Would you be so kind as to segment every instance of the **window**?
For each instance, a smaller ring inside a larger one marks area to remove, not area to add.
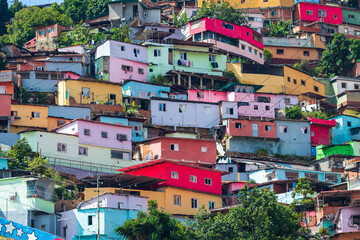
[[[234,26],[231,24],[230,24],[223,22],[222,24],[223,28],[229,29],[230,30],[234,30]]]
[[[279,129],[279,131],[283,133],[287,133],[287,126],[283,126],[285,125],[281,126],[280,124]]]
[[[180,53],[180,59],[183,60],[187,60],[187,54],[185,53]]]
[[[250,47],[248,47],[249,53],[252,53],[252,48]]]
[[[212,62],[216,62],[216,55],[210,54],[209,57],[209,61]]]
[[[123,46],[119,45],[118,47],[121,51],[125,51],[125,46]]]
[[[111,158],[117,159],[130,160],[130,154],[129,152],[125,152],[116,150],[111,150]]]
[[[311,137],[315,137],[315,131],[311,131],[310,133]]]
[[[232,173],[233,171],[233,167],[229,167],[228,170],[228,172]]]
[[[349,30],[346,28],[344,28],[344,32],[347,36]]]
[[[309,56],[309,51],[303,51],[303,56]]]
[[[266,105],[268,106],[265,106],[265,110],[270,110],[270,106]]]
[[[256,56],[258,51],[255,49],[254,50],[254,53]]]
[[[235,123],[235,128],[241,129],[242,127],[242,123]]]
[[[179,175],[178,172],[172,171],[171,172],[171,178],[175,179],[179,179]]]
[[[170,150],[173,151],[179,151],[179,144],[170,144]]]
[[[341,87],[343,88],[347,88],[347,83],[341,83]]]
[[[161,111],[165,112],[166,110],[166,104],[164,103],[159,103],[159,111]]]
[[[128,72],[128,71],[131,72],[133,71],[133,67],[132,66],[122,65],[121,67],[123,71]]]
[[[250,35],[249,32],[246,32],[246,35],[249,36]]]
[[[137,57],[139,55],[140,51],[139,49],[134,49],[134,56]]]
[[[44,74],[44,75],[37,74],[36,77],[40,79],[40,78],[43,79],[48,79],[48,74]],[[44,67],[40,67],[38,66],[34,69],[37,71],[44,71]]]
[[[276,16],[276,10],[272,10],[274,11],[271,11],[271,16]]]
[[[297,80],[295,79],[293,79],[293,83],[296,84],[297,84]]]
[[[90,88],[86,88],[84,86],[82,89],[82,96],[84,97],[88,97],[89,99],[90,95]]]
[[[190,176],[190,182],[197,183],[197,176],[191,175]]]
[[[258,110],[258,105],[254,105],[254,110]]]
[[[14,118],[18,117],[18,112],[16,111],[11,111],[11,116],[16,117]]]
[[[242,44],[241,45],[242,50],[245,50],[246,46]]]
[[[301,85],[304,85],[305,87],[306,83],[304,80],[303,80],[301,80]]]
[[[308,127],[300,127],[300,130],[301,134],[307,134],[308,132]]]
[[[350,127],[352,126],[352,123],[349,121],[347,121],[347,126]]]
[[[177,206],[181,206],[181,196],[179,195],[174,195],[174,205]]]
[[[291,82],[291,78],[289,77],[287,77],[287,81],[290,82]]]
[[[67,145],[63,143],[58,143],[57,146],[57,151],[60,152],[65,152],[66,154],[67,146]]]
[[[326,17],[326,10],[320,10],[319,8],[318,13],[318,17],[323,18],[321,17]]]
[[[226,108],[226,114],[233,115],[234,113],[234,109],[232,108]]]
[[[215,209],[215,202],[212,201],[209,201],[209,209]],[[265,1],[265,0],[264,0]],[[267,1],[267,0],[266,0]]]
[[[186,104],[179,104],[179,113],[183,113],[186,112]]]
[[[117,140],[122,141],[120,142],[124,141],[127,141],[127,135],[123,134],[117,134]]]
[[[319,92],[319,90],[317,86],[314,86],[314,91]]]
[[[212,179],[210,178],[205,178],[205,185],[212,185]]]
[[[138,73],[140,74],[144,74],[144,69],[142,68],[138,68]]]
[[[55,32],[55,28],[53,27],[54,28],[49,28],[49,33],[54,33]]]
[[[288,105],[290,104],[290,99],[289,98],[285,98],[284,101],[285,104]]]
[[[337,19],[337,15],[334,15],[334,19]]]
[[[88,154],[88,148],[86,147],[82,147],[80,145],[78,151],[79,149],[79,155],[83,155],[87,156]]]
[[[354,89],[359,89],[359,84],[354,84]]]
[[[284,49],[277,49],[277,55],[284,55]]]
[[[4,86],[0,86],[0,94],[6,94],[6,87]]]
[[[101,137],[104,138],[108,138],[108,133],[105,131],[101,131]]]
[[[350,14],[348,14],[348,18],[354,19],[356,17],[354,15]]]
[[[195,209],[199,208],[198,207],[198,199],[192,198],[191,201],[191,207]]]
[[[201,152],[207,152],[207,147],[201,147]]]
[[[136,125],[134,125],[133,128],[134,131],[142,131],[142,126]]]
[[[39,112],[32,112],[31,117],[34,118],[40,118],[41,117],[41,113]]]
[[[142,205],[138,204],[137,203],[136,207],[138,211],[142,211]]]
[[[160,57],[161,55],[161,50],[159,49],[154,49],[154,57]]]
[[[45,34],[45,30],[44,29],[39,31],[39,36],[44,36]]]
[[[238,107],[243,106],[249,106],[249,102],[238,102],[237,106],[238,104]]]
[[[110,100],[114,100],[115,102],[116,98],[116,94],[109,94],[109,98]]]
[[[246,3],[246,0],[241,0],[241,3]]]
[[[354,35],[359,36],[360,36],[360,31],[358,31],[354,30]]]
[[[272,126],[270,125],[265,125],[265,131],[272,131]]]
[[[356,225],[359,226],[360,224],[360,215],[353,215],[352,218],[352,225]]]
[[[203,113],[206,115],[211,115],[211,110],[210,106],[204,106],[203,109]]]
[[[263,56],[263,54],[261,53],[259,53],[259,57],[262,58]]]
[[[257,102],[263,102],[270,103],[271,101],[270,97],[259,96],[257,99]]]
[[[89,216],[88,217],[88,225],[93,225],[93,217],[96,217],[92,215],[91,215]]]
[[[311,10],[306,10],[306,14],[309,15],[313,15],[313,11]]]
[[[84,135],[89,136],[90,136],[90,129],[84,129]]]
[[[123,209],[123,204],[124,206],[123,202],[118,202],[118,209]]]

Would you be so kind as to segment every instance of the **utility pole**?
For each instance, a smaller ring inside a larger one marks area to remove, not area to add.
[[[99,177],[100,179],[98,172],[97,174],[97,219],[98,225],[97,240],[100,240],[100,216],[99,201]]]

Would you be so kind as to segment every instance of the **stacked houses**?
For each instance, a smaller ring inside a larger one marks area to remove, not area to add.
[[[9,159],[0,157],[0,195],[5,199],[0,206],[3,218],[25,226],[68,239],[96,239],[98,227],[102,238],[123,239],[112,231],[117,225],[137,216],[137,212],[147,212],[148,200],[156,200],[160,208],[178,219],[193,218],[203,205],[207,211],[220,211],[238,204],[239,191],[248,181],[255,181],[259,188],[267,188],[275,192],[279,203],[286,204],[303,199],[302,195],[291,197],[298,180],[304,178],[310,181],[316,203],[306,214],[306,220],[313,231],[325,227],[332,235],[332,239],[349,239],[359,235],[360,216],[359,201],[360,179],[358,175],[360,164],[360,61],[355,62],[353,71],[347,76],[334,76],[330,78],[318,78],[292,65],[306,59],[312,67],[317,65],[327,44],[334,38],[334,33],[343,33],[348,38],[360,39],[360,11],[341,1],[291,0],[230,0],[229,4],[244,11],[249,24],[239,25],[216,18],[196,17],[196,12],[202,5],[202,1],[177,2],[176,6],[148,1],[109,1],[109,14],[87,21],[85,27],[108,29],[126,24],[132,29],[131,42],[124,42],[108,39],[97,45],[80,45],[59,47],[56,40],[61,33],[70,30],[58,24],[36,28],[36,36],[22,47],[10,43],[0,49],[7,62],[7,70],[0,71],[0,151],[7,151],[21,139],[26,139],[32,152],[39,154],[57,171],[75,182],[80,193],[72,200],[55,200],[54,195],[58,184],[52,180],[35,176],[25,171],[8,168]],[[269,37],[267,27],[277,21],[293,21],[289,37]],[[187,16],[191,19],[181,27],[171,24],[175,15]],[[299,108],[302,112],[302,117],[290,117],[288,110]],[[332,112],[329,118],[316,118],[315,113]],[[272,60],[266,59],[266,51],[272,52]],[[161,23],[165,18],[169,23]]]

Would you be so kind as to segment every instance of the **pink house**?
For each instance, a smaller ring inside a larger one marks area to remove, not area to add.
[[[210,102],[216,103],[220,101],[227,101],[227,93],[226,91],[206,90],[193,89],[189,89],[188,92],[188,100],[191,101]]]
[[[59,127],[54,130],[58,133],[74,135],[78,136],[78,143],[83,144],[112,148],[121,149],[129,151],[133,150],[132,149],[132,126],[119,125],[87,120],[83,119],[76,119]]]
[[[124,168],[118,169],[118,171],[137,176],[145,176],[158,178],[167,180],[165,182],[159,183],[159,186],[170,186],[213,194],[222,195],[221,176],[228,173],[225,172],[208,168],[200,167],[186,164],[182,162],[178,162],[166,160],[157,160]],[[196,177],[196,181],[192,180]],[[208,183],[211,182],[211,187]],[[178,177],[174,177],[175,174]],[[207,181],[204,179],[208,179]]]
[[[9,94],[0,94],[0,117],[10,117],[11,115],[11,95]]]
[[[110,78],[108,79],[112,82],[124,82],[125,80],[132,79],[143,82],[147,82],[147,63],[145,63],[123,59],[115,57],[110,57],[110,61],[109,66]]]
[[[149,160],[164,159],[181,161],[186,163],[190,163],[200,165],[213,165],[216,161],[216,149],[215,142],[211,140],[197,139],[184,138],[166,137],[158,137],[156,138],[150,139],[138,142],[137,147],[139,149],[141,157],[143,161]]]
[[[246,26],[241,26],[237,25],[217,19],[204,18],[189,22],[188,29],[189,27],[189,36],[193,36],[193,41],[199,41],[211,43],[216,44],[216,48],[217,47],[228,52],[233,55],[237,56],[241,56],[255,61],[263,65],[264,60],[263,53],[263,36],[259,33]]]
[[[295,6],[294,15],[294,19],[295,25],[305,26],[310,23],[319,21],[330,24],[338,25],[342,24],[343,19],[342,16],[342,10],[339,6],[335,6],[325,5],[313,3],[304,2],[300,2]]]

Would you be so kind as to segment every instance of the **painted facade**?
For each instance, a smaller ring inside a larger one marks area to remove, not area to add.
[[[342,9],[339,6],[325,5],[311,3],[301,2],[295,6],[294,15],[294,25],[301,25],[305,26],[310,23],[314,22],[321,21],[325,23],[338,25],[343,23]]]
[[[12,116],[14,120],[11,124],[10,133],[17,133],[24,130],[29,129],[46,129],[48,125],[48,106],[44,105],[21,104],[12,104],[11,107]]]
[[[171,92],[170,91],[170,86],[161,85],[146,83],[135,81],[128,80],[127,82],[126,80],[122,86],[123,92],[123,97],[132,97],[141,98],[160,97],[166,97],[167,93]]]
[[[326,145],[330,144],[331,141],[330,137],[330,133],[332,128],[335,127],[336,123],[335,119],[329,120],[316,119],[312,117],[310,117],[310,127],[311,145],[313,146],[322,145]]]
[[[19,100],[19,95],[20,91],[19,88],[21,85],[21,81],[15,71],[5,70],[4,71],[0,71],[0,94],[9,94],[12,96],[12,100]]]
[[[351,232],[358,231],[358,227],[359,225],[357,221],[360,215],[360,208],[356,207],[342,207],[344,208],[339,208],[334,220],[334,225],[335,223],[337,227],[335,231],[336,234],[341,233]]]
[[[170,44],[162,44],[150,42],[145,42],[144,45],[147,46],[148,56],[148,79],[156,78],[158,75],[162,75],[170,71],[182,71],[191,73],[193,72],[210,75],[219,76],[223,76],[222,71],[226,71],[226,54],[209,50],[213,48],[212,44],[189,42],[177,40],[172,40]],[[217,66],[213,66],[212,62],[216,62]]]
[[[103,80],[117,83],[122,82],[127,79],[132,79],[144,82],[148,81],[147,80],[147,51],[146,47],[129,43],[121,42],[113,40],[108,40],[96,48],[94,56],[95,77],[99,80]]]
[[[306,170],[300,170],[275,168],[273,169],[261,170],[253,171],[249,173],[249,179],[257,182],[255,183],[263,183],[271,181],[281,180],[285,180],[303,178],[307,177],[317,181],[326,182],[335,184],[341,182],[341,173],[327,172],[312,171]]]
[[[360,25],[360,11],[352,8],[342,8],[342,17],[343,23],[347,24]]]
[[[245,0],[240,2],[235,0],[230,0],[229,2],[232,6],[236,6],[237,8],[244,9],[250,9],[265,8],[269,8],[278,6],[289,7],[293,7],[294,1],[292,0],[269,0],[266,2],[265,2],[262,0],[252,0],[254,1],[249,0]],[[201,8],[202,3],[198,1],[198,4]]]
[[[8,178],[0,179],[0,190],[1,196],[0,206],[1,212],[0,216],[14,222],[27,226],[33,227],[49,233],[55,233],[55,229],[54,222],[56,221],[53,216],[54,212],[53,193],[55,185],[51,180],[34,178],[32,177],[14,177],[12,178]]]
[[[198,163],[208,165],[212,165],[216,160],[216,149],[215,142],[210,140],[195,139],[187,138],[163,137],[159,137],[139,142],[138,145],[141,156],[141,160],[146,161],[160,159],[165,159],[181,161],[193,163]]]
[[[346,143],[340,144],[334,144],[323,146],[325,145],[320,145],[316,147],[316,158],[317,160],[322,159],[327,156],[336,155],[337,155],[360,156],[360,142],[357,140],[353,140]]]
[[[25,72],[19,72],[17,73],[21,76],[22,86],[26,88],[26,90],[30,92],[34,91],[43,92],[52,92],[57,91],[57,89],[56,84],[60,81],[64,79],[64,73],[55,72],[35,71],[27,71]]]
[[[53,50],[57,48],[58,48],[58,42],[56,41],[60,34],[67,29],[66,27],[59,24],[53,24],[55,25],[42,26],[36,27],[36,40],[35,47],[36,45],[36,50],[40,51],[41,50]]]
[[[219,108],[218,104],[212,103],[206,103],[191,101],[177,100],[171,99],[151,98],[151,118],[152,124],[166,126],[196,127],[205,128],[211,128],[215,125],[218,125],[220,121],[219,114]]]
[[[120,169],[118,170],[131,175],[140,176],[145,176],[159,178],[166,180],[166,181],[158,184],[158,187],[169,186],[191,190],[213,194],[221,195],[221,176],[226,173],[220,171],[202,167],[198,167],[186,164],[179,162],[163,160],[156,160],[154,161],[148,162],[130,167]]]
[[[277,137],[277,127],[275,122],[261,121],[255,121],[235,119],[227,119],[223,121],[223,124],[226,125],[226,134],[230,137],[252,137],[267,138],[271,138],[276,139]]]
[[[93,103],[102,104],[106,103],[115,104],[122,104],[122,89],[120,84],[95,80],[83,80],[79,79],[75,80],[67,79],[69,80],[64,80],[58,83],[58,91],[57,104],[63,106],[70,106],[73,101],[78,104],[88,104]]]
[[[341,115],[331,118],[331,119],[336,121],[336,125],[335,127],[331,129],[332,139],[332,143],[335,144],[342,144],[348,142],[352,140],[360,140],[360,135],[358,131],[358,130],[360,126],[360,118],[355,117],[346,115]]]
[[[213,44],[220,49],[226,51],[230,54],[235,56],[239,56],[258,62],[256,63],[264,64],[263,49],[264,49],[262,35],[250,28],[246,26],[242,26],[236,25],[223,21],[219,19],[202,18],[189,23],[189,36],[192,36],[193,41],[197,42],[197,41],[210,43]]]

